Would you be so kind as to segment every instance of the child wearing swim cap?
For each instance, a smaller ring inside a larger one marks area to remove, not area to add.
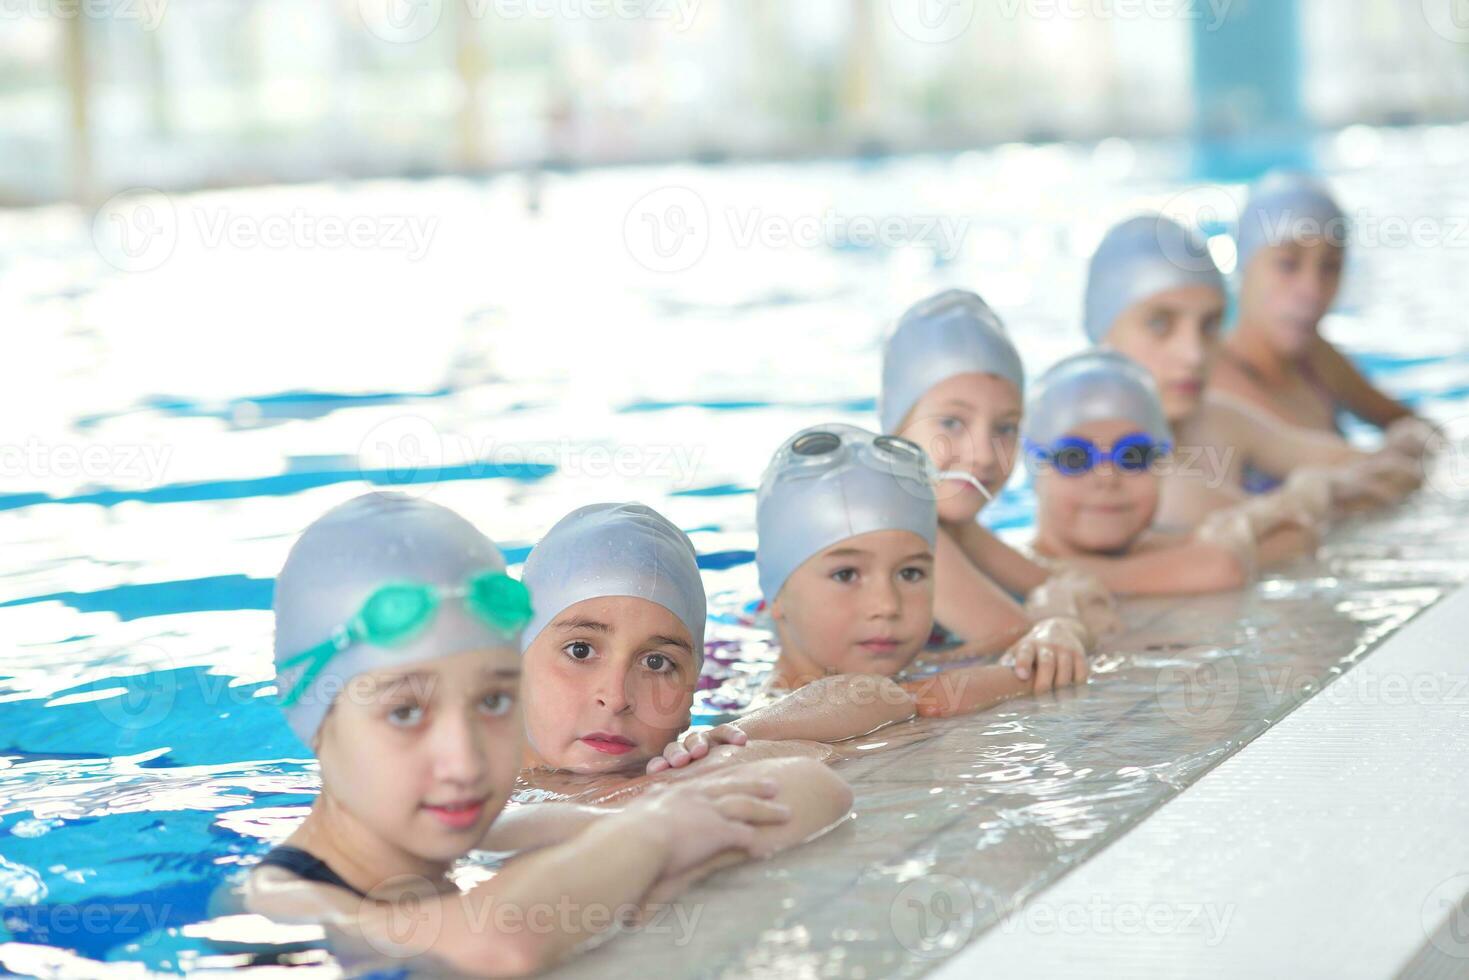
[[[1388,431],[1388,442],[1407,454],[1421,455],[1428,433],[1426,424],[1414,418],[1410,410],[1375,387],[1340,350],[1322,336],[1319,328],[1339,292],[1350,224],[1325,184],[1301,174],[1274,173],[1252,186],[1237,228],[1239,291],[1237,325],[1224,341],[1212,384],[1284,423],[1339,435],[1338,413],[1344,411]]]
[[[834,753],[819,743],[866,733],[894,718],[866,716],[840,719],[844,727],[833,727],[824,716],[774,707],[747,715],[740,726],[722,725],[678,739],[689,726],[693,699],[704,657],[706,599],[694,547],[685,533],[654,510],[637,503],[598,503],[579,508],[559,520],[529,554],[521,578],[537,597],[538,609],[524,633],[525,781],[541,789],[575,794],[577,800],[621,799],[651,783],[640,775],[704,764],[669,776],[681,778],[707,772],[716,764],[773,759],[825,760]],[[830,774],[810,781],[792,822],[830,821],[831,800],[849,800],[845,787]]]
[[[1023,431],[1024,452],[1035,477],[1037,500],[1036,552],[1046,557],[1077,562],[1097,574],[1108,587],[1123,595],[1191,594],[1237,588],[1246,584],[1256,566],[1302,553],[1313,544],[1313,525],[1322,516],[1282,498],[1255,500],[1209,516],[1199,530],[1188,536],[1151,530],[1161,493],[1160,471],[1172,451],[1170,427],[1153,381],[1141,367],[1114,351],[1092,350],[1062,360],[1039,378],[1028,406]]]
[[[466,521],[446,508],[402,495],[374,493],[343,503],[312,523],[295,543],[277,580],[274,600],[278,699],[290,726],[320,761],[321,791],[301,825],[255,867],[226,901],[277,920],[322,923],[339,958],[357,961],[426,957],[441,968],[476,976],[518,975],[542,970],[648,901],[662,901],[709,869],[780,846],[791,813],[779,801],[779,774],[732,766],[718,777],[670,789],[617,811],[550,805],[503,813],[518,771],[523,740],[519,692],[521,631],[534,613],[534,599],[509,576],[498,548]],[[462,892],[447,876],[454,862],[475,848],[534,851],[509,860],[493,878]],[[610,910],[606,918],[559,919],[552,929],[517,928],[487,906],[528,915],[568,901]]]
[[[1097,636],[1120,629],[1114,599],[1091,575],[1074,568],[1053,573],[1008,545],[977,521],[978,514],[1006,485],[1015,467],[1025,385],[1023,364],[1000,319],[976,293],[949,289],[912,306],[903,316],[884,350],[880,413],[883,432],[905,437],[925,449],[941,476],[937,506],[939,526],[935,555],[935,618],[949,631],[970,640],[980,649],[1008,643],[1029,629],[1033,621],[1059,615],[1079,619]],[[1025,600],[1023,610],[1009,594]]]
[[[1084,328],[1092,343],[1124,353],[1152,375],[1175,449],[1175,464],[1164,479],[1158,517],[1160,525],[1182,529],[1195,527],[1211,511],[1240,504],[1247,492],[1273,489],[1297,469],[1355,467],[1332,484],[1336,505],[1346,508],[1369,506],[1396,499],[1422,482],[1415,464],[1394,452],[1371,455],[1356,450],[1339,437],[1281,423],[1260,410],[1207,387],[1219,357],[1226,300],[1224,282],[1201,236],[1161,214],[1134,216],[1110,230],[1094,253],[1089,268],[1084,314]]]
[[[927,644],[933,625],[935,547],[937,540],[936,472],[921,448],[903,438],[876,435],[853,426],[834,424],[802,430],[776,452],[763,477],[757,500],[759,579],[781,644],[771,687],[792,691],[819,684],[842,686],[857,678],[890,678],[894,681],[878,693],[911,714],[942,716],[982,709],[1010,697],[1086,681],[1086,628],[1073,620],[1049,619],[1032,627],[1009,651],[1016,667],[980,664],[916,681],[903,675]]]

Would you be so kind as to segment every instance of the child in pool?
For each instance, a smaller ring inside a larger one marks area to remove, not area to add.
[[[835,778],[820,764],[730,766],[721,775],[656,793],[618,811],[551,805],[503,813],[518,767],[523,737],[519,698],[519,633],[532,612],[525,588],[506,576],[499,550],[464,519],[444,508],[398,494],[368,494],[335,508],[310,525],[295,544],[275,585],[276,653],[281,701],[288,723],[319,760],[323,788],[301,826],[261,861],[226,901],[252,914],[325,925],[335,950],[347,960],[425,956],[442,968],[477,976],[518,975],[542,970],[643,904],[663,901],[716,867],[783,847],[809,834],[788,805],[808,780]],[[509,860],[493,878],[463,892],[446,876],[455,861],[474,849],[533,851]],[[557,922],[551,929],[506,927],[489,906],[529,915],[567,901],[608,910],[608,916]]]
[[[980,710],[1010,697],[1085,682],[1089,669],[1085,654],[1091,638],[1083,623],[1058,617],[1034,624],[1006,654],[1015,667],[983,664],[948,671],[923,679],[904,678],[904,672],[925,648],[933,627],[935,549],[938,541],[937,473],[921,448],[901,437],[877,436],[850,425],[832,424],[802,430],[780,447],[763,477],[757,500],[759,578],[781,646],[771,683],[772,691],[799,691],[808,697],[812,685],[824,696],[812,700],[830,702],[820,687],[850,684],[853,678],[887,678],[882,697],[906,712],[926,716],[945,716]]]
[[[1037,502],[1036,552],[1048,558],[1076,562],[1097,574],[1108,587],[1123,595],[1190,594],[1239,588],[1247,583],[1255,567],[1305,553],[1313,544],[1313,526],[1320,517],[1289,495],[1259,498],[1209,516],[1199,530],[1189,536],[1151,530],[1164,480],[1157,469],[1170,451],[1170,429],[1153,381],[1141,367],[1114,351],[1092,350],[1062,360],[1041,377],[1027,407],[1023,438],[1027,461],[1035,475]]]
[[[1216,390],[1227,393],[1287,424],[1338,434],[1337,415],[1340,409],[1388,431],[1388,440],[1408,452],[1418,452],[1426,437],[1426,424],[1414,418],[1409,409],[1380,391],[1334,346],[1320,334],[1321,321],[1334,303],[1340,284],[1346,248],[1348,220],[1325,186],[1307,176],[1275,173],[1253,186],[1240,220],[1237,237],[1240,292],[1236,326],[1222,344],[1220,361],[1210,382]]]
[[[1328,482],[1334,504],[1348,509],[1393,501],[1422,482],[1421,467],[1391,445],[1375,455],[1360,452],[1335,435],[1286,425],[1228,395],[1205,390],[1218,357],[1226,300],[1223,279],[1199,236],[1163,215],[1141,215],[1109,231],[1091,260],[1085,303],[1085,330],[1093,343],[1117,350],[1143,366],[1154,377],[1174,448],[1173,465],[1165,477],[1157,516],[1161,526],[1191,529],[1213,510],[1239,505],[1248,490],[1272,489],[1299,469],[1310,470],[1309,482]]]
[[[998,637],[1007,642],[1029,629],[1033,620],[1063,615],[1080,620],[1098,637],[1120,627],[1113,598],[1090,574],[1074,569],[1054,573],[1003,542],[976,520],[980,510],[1004,488],[1015,466],[1024,394],[1024,367],[999,318],[976,293],[952,289],[920,302],[905,313],[885,348],[880,412],[883,431],[905,437],[923,447],[944,479],[938,501],[939,528],[935,553],[935,618],[949,631],[983,647]],[[1024,610],[1009,594],[1024,598]]]
[[[693,545],[682,531],[651,508],[636,503],[602,503],[581,507],[559,520],[528,555],[521,579],[536,597],[538,611],[523,634],[526,739],[523,780],[539,789],[573,794],[585,801],[623,799],[650,784],[710,771],[717,765],[754,759],[797,758],[824,760],[834,755],[823,743],[855,737],[907,716],[871,699],[847,711],[817,706],[798,712],[785,705],[751,713],[740,727],[724,725],[677,740],[689,725],[693,700],[704,657],[706,599]],[[699,759],[705,762],[689,770],[652,779],[638,777],[647,769],[664,770],[665,753],[680,768]]]

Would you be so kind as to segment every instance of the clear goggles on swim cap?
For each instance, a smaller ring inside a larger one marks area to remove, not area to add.
[[[1025,443],[1025,452],[1037,466],[1048,466],[1064,476],[1076,476],[1088,473],[1105,462],[1127,473],[1146,472],[1157,460],[1172,450],[1168,442],[1158,442],[1142,431],[1124,435],[1115,441],[1110,450],[1103,450],[1090,440],[1074,436],[1063,436],[1048,447],[1027,439]]]
[[[280,698],[281,706],[288,707],[295,703],[332,658],[355,643],[364,642],[381,647],[401,645],[420,633],[432,620],[441,602],[447,598],[461,599],[469,612],[496,630],[511,636],[526,625],[532,617],[530,594],[523,584],[498,570],[477,573],[461,586],[448,589],[416,582],[393,582],[382,585],[371,593],[354,616],[345,624],[334,629],[327,640],[281,662],[277,672],[303,664],[308,665],[291,689]]]
[[[879,460],[900,467],[917,466],[928,471],[935,481],[955,479],[970,483],[991,502],[993,497],[987,488],[969,473],[962,471],[933,471],[929,456],[919,445],[903,437],[890,435],[880,435],[868,442],[856,443],[869,450]],[[792,443],[789,451],[796,456],[824,463],[845,446],[842,437],[834,432],[819,430],[803,434]]]

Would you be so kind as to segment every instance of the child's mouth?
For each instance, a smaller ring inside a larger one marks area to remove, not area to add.
[[[621,755],[633,750],[636,746],[632,741],[621,736],[611,735],[603,733],[593,733],[581,738],[582,742],[595,750],[606,754]]]
[[[424,809],[450,829],[461,830],[474,826],[480,818],[485,806],[485,799],[469,800],[437,805],[425,805]]]

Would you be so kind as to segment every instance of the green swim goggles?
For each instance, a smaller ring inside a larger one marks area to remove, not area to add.
[[[308,665],[291,689],[280,699],[281,706],[291,706],[296,702],[334,656],[355,643],[366,642],[384,648],[405,643],[421,632],[432,620],[441,602],[446,598],[460,598],[471,613],[486,624],[505,634],[513,634],[524,627],[533,616],[529,592],[523,584],[499,571],[487,571],[475,575],[464,584],[454,588],[445,588],[414,582],[392,582],[379,587],[365,601],[356,615],[345,624],[334,629],[329,639],[280,663],[278,673],[301,664]]]

